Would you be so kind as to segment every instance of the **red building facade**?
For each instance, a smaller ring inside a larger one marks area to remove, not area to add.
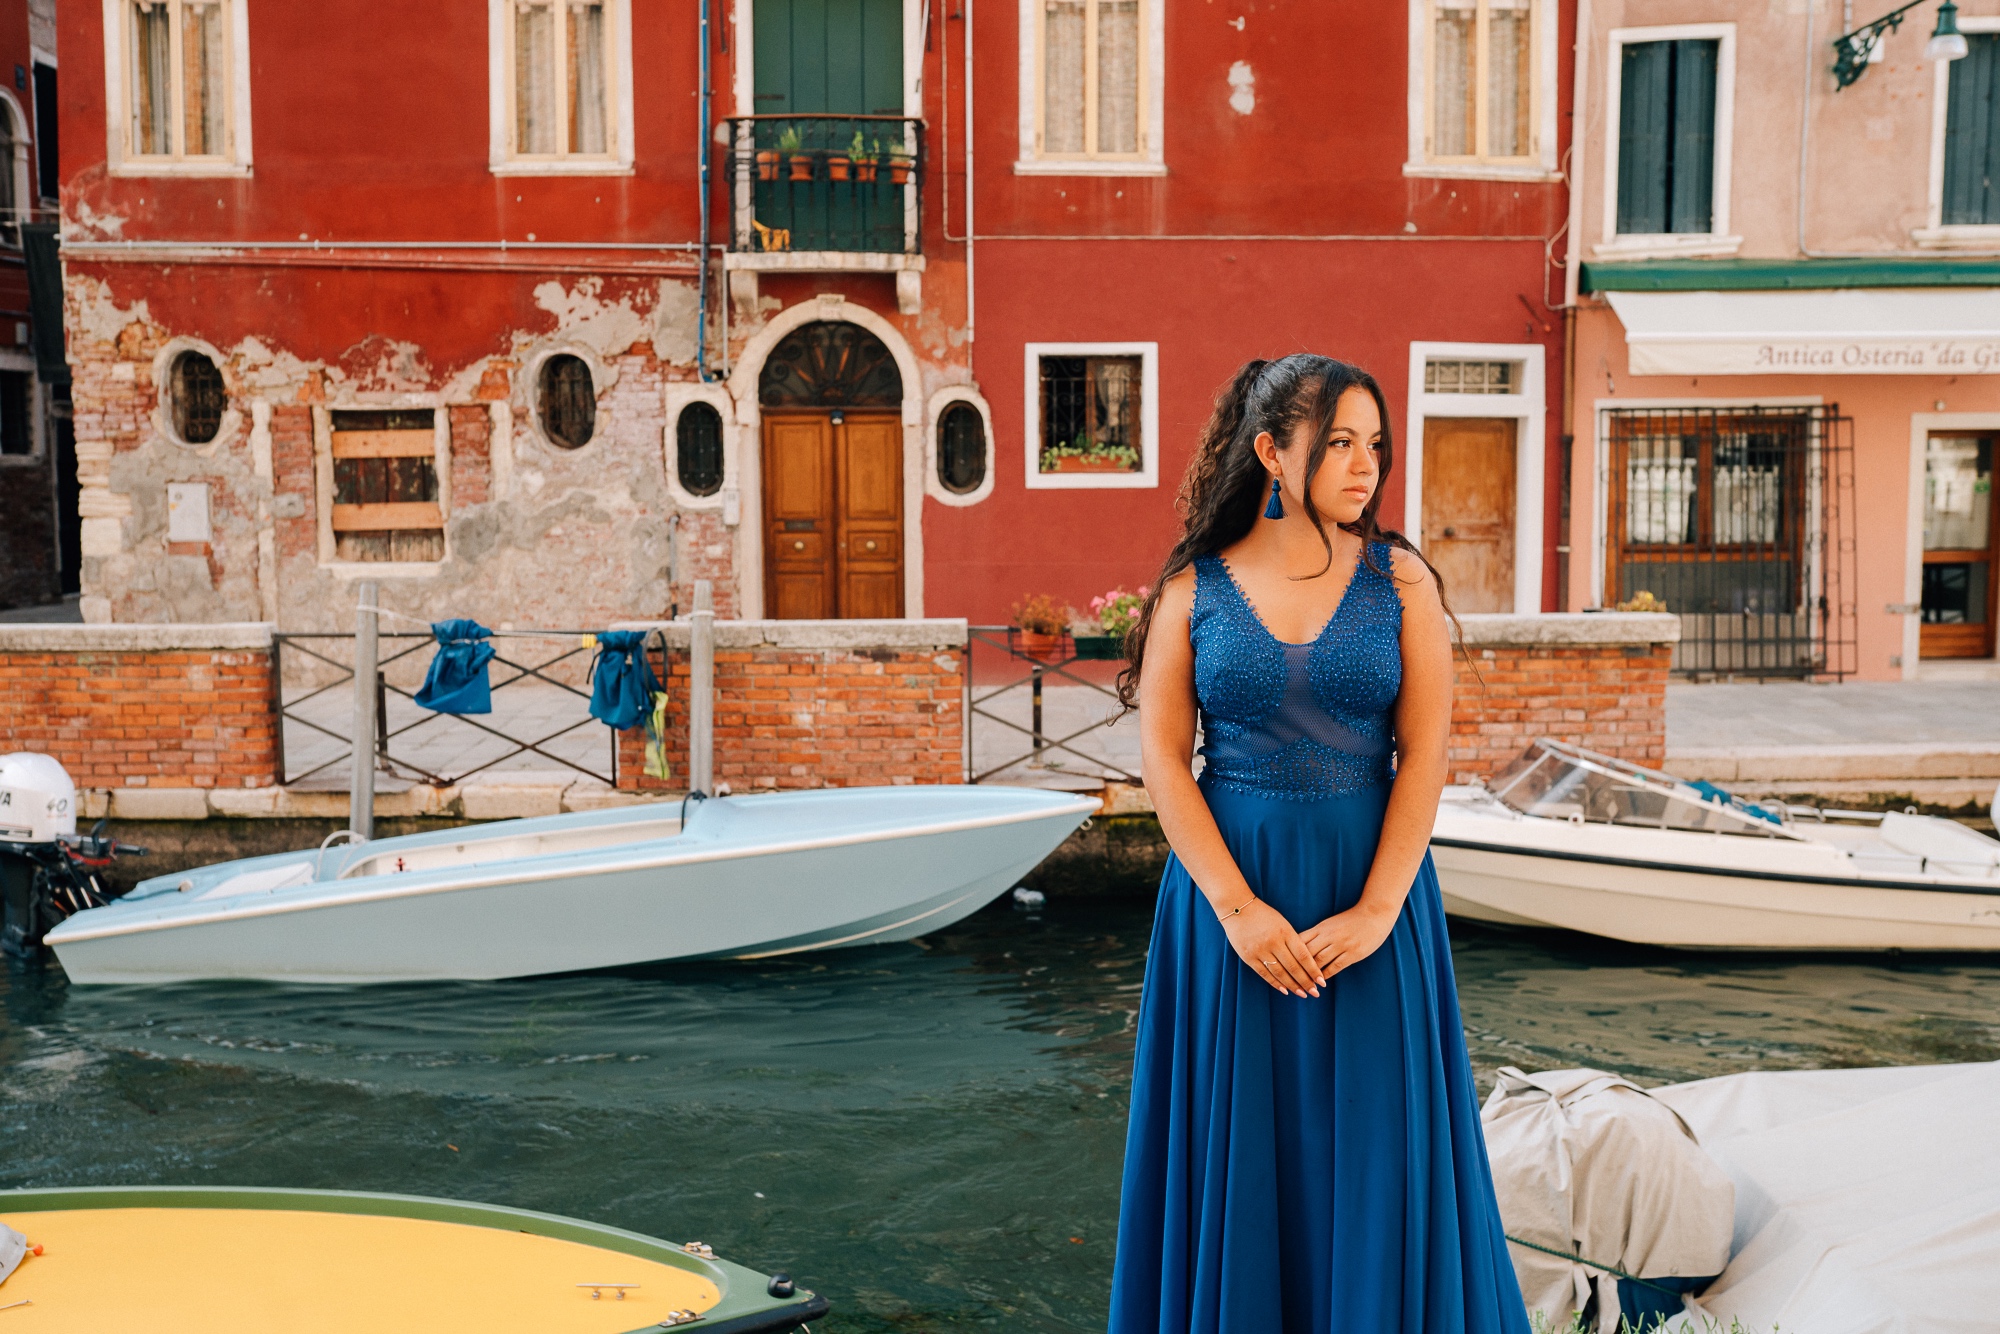
[[[63,88],[63,253],[81,485],[83,610],[94,621],[271,619],[298,630],[342,621],[355,578],[379,579],[386,603],[414,615],[585,626],[687,606],[692,579],[712,578],[726,615],[1003,617],[1027,593],[1073,602],[1150,577],[1173,531],[1172,495],[1216,389],[1242,359],[1311,349],[1362,363],[1384,383],[1399,447],[1384,514],[1434,552],[1467,610],[1537,610],[1556,605],[1562,323],[1558,316],[1572,14],[1551,0],[1414,0],[1392,7],[1268,0],[1241,10],[1160,0],[670,0],[444,0],[422,6],[239,0],[111,0],[62,10]]]

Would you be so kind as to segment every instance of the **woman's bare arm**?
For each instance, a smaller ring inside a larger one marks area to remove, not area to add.
[[[1316,995],[1326,975],[1313,961],[1302,939],[1283,915],[1255,895],[1229,851],[1192,773],[1194,738],[1199,711],[1194,679],[1194,659],[1189,633],[1195,578],[1192,569],[1179,573],[1163,587],[1148,636],[1139,689],[1143,776],[1164,833],[1178,858],[1220,919],[1233,948],[1249,967],[1275,988],[1296,995]]]
[[[1447,771],[1446,745],[1449,732],[1453,678],[1449,631],[1435,581],[1423,563],[1408,552],[1392,552],[1395,581],[1403,603],[1402,683],[1395,714],[1397,771],[1374,860],[1358,904],[1310,928],[1303,936],[1324,974],[1329,976],[1373,953],[1389,935],[1426,852]]]

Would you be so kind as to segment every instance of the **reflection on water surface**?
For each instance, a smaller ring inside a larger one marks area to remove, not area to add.
[[[293,1185],[459,1196],[586,1217],[670,1238],[703,1238],[733,1260],[792,1273],[836,1300],[832,1331],[1101,1330],[1110,1268],[1131,1041],[1150,906],[1057,901],[1036,918],[1002,906],[926,942],[752,965],[686,966],[508,983],[345,988],[244,985],[69,989],[56,968],[0,976],[0,1186],[131,1183]],[[1968,960],[1879,962],[1681,956],[1453,925],[1466,1024],[1479,1067],[1592,1064],[1663,1082],[1750,1069],[2000,1059],[2000,965]]]

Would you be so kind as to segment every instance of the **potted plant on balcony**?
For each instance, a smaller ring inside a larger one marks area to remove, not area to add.
[[[777,144],[778,151],[787,159],[789,170],[789,180],[796,182],[813,180],[813,157],[803,151],[803,141],[796,128],[787,128],[781,135]]]
[[[888,153],[888,165],[891,183],[897,185],[905,185],[909,180],[914,167],[914,157],[900,144],[892,141]]]
[[[1094,623],[1080,622],[1081,627],[1072,634],[1077,658],[1089,660],[1117,660],[1123,658],[1125,638],[1137,622],[1149,589],[1143,586],[1135,592],[1121,586],[1091,600],[1090,611]]]
[[[851,157],[847,152],[833,151],[827,154],[826,159],[829,181],[847,181],[850,176]]]
[[[1055,663],[1062,660],[1065,634],[1070,620],[1070,608],[1047,594],[1036,594],[1016,602],[1009,617],[1014,628],[1011,647],[1017,654],[1042,663]]]
[[[1139,471],[1142,465],[1138,450],[1132,446],[1106,443],[1092,440],[1086,435],[1079,434],[1074,440],[1044,446],[1040,453],[1038,467],[1041,473],[1110,473]]]
[[[848,149],[848,156],[853,165],[854,180],[870,184],[876,180],[880,155],[879,141],[871,150],[866,143],[862,134],[857,130]]]
[[[777,149],[759,149],[755,154],[756,171],[758,180],[767,182],[779,180],[781,154]]]

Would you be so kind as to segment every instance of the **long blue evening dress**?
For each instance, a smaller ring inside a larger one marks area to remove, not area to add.
[[[1313,1000],[1278,993],[1238,959],[1208,903],[1174,857],[1164,872],[1140,1009],[1109,1331],[1118,1334],[1524,1334],[1529,1325],[1502,1233],[1463,1035],[1438,884],[1427,854],[1390,936],[1374,954],[1338,974]],[[1359,563],[1334,617],[1310,645],[1285,644],[1268,632],[1219,557],[1197,559],[1191,634],[1205,740],[1200,788],[1251,888],[1301,930],[1357,902],[1377,847],[1392,778],[1393,710],[1401,682],[1401,605],[1386,544]]]

